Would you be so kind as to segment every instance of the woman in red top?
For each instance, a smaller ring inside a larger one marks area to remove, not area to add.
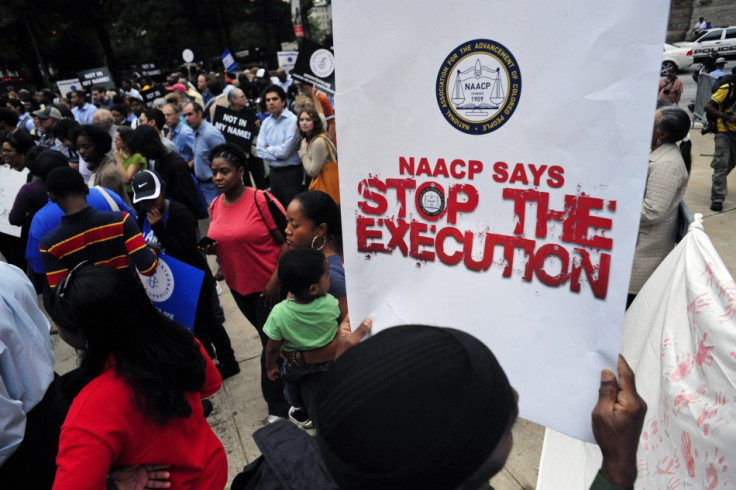
[[[265,193],[244,185],[243,178],[246,173],[247,158],[243,151],[233,144],[226,143],[212,148],[209,155],[214,183],[220,195],[212,201],[209,210],[211,221],[207,236],[214,241],[202,249],[207,253],[216,253],[226,282],[237,305],[246,318],[253,324],[259,335],[263,348],[261,356],[261,388],[268,407],[268,422],[274,422],[286,416],[290,407],[283,396],[283,386],[281,381],[270,381],[266,375],[265,362],[265,349],[268,339],[262,330],[271,308],[283,298],[276,268],[279,258],[288,249],[281,229],[277,228],[268,206]],[[271,196],[273,200],[283,212],[283,207]]]
[[[223,489],[227,480],[227,459],[222,445],[203,416],[201,398],[211,395],[221,387],[220,375],[202,347],[186,328],[166,318],[155,309],[143,289],[128,272],[84,263],[72,270],[56,289],[51,311],[62,338],[73,347],[84,350],[81,363],[73,382],[83,387],[73,402],[61,430],[54,489],[104,489],[108,473],[117,468],[144,465],[167,465],[172,489]]]

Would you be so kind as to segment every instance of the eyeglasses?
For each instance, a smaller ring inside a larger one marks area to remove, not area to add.
[[[17,150],[10,148],[11,149],[2,148],[0,151],[0,153],[5,154],[17,153]]]
[[[194,112],[186,112],[182,114],[186,117],[190,117],[194,115]]]

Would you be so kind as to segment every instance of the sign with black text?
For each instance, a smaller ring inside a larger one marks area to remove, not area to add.
[[[223,135],[227,142],[235,144],[248,154],[249,153],[255,130],[255,125],[256,115],[249,111],[238,112],[221,106],[216,106],[215,113],[212,123]]]
[[[95,68],[84,70],[77,72],[77,76],[81,84],[83,89],[88,90],[93,86],[97,85],[101,85],[110,90],[114,90],[116,87],[108,68],[106,67],[98,67],[100,68]]]
[[[305,39],[301,43],[298,56],[296,60],[294,68],[291,74],[294,79],[308,84],[315,85],[318,90],[333,95],[335,94],[335,63],[334,52],[330,49],[317,43]]]

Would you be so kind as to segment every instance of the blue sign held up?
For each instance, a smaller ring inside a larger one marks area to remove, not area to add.
[[[238,66],[232,54],[227,49],[221,56],[224,67],[227,72],[232,72],[237,70]]]
[[[180,261],[164,253],[160,253],[157,269],[153,276],[139,276],[146,292],[158,310],[172,320],[192,330],[194,323],[198,300],[204,275],[203,271]]]

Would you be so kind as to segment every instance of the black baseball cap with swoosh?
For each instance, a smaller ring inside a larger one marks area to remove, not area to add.
[[[131,182],[131,186],[133,191],[133,203],[136,204],[141,201],[155,199],[160,196],[163,185],[162,180],[158,174],[150,170],[144,170],[135,174]]]

